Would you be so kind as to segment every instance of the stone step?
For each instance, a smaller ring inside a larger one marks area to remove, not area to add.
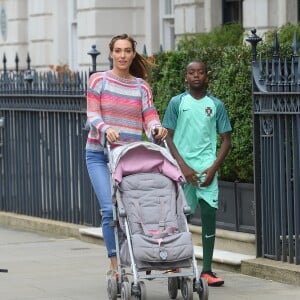
[[[215,249],[221,250],[253,256],[257,255],[256,254],[256,242],[254,234],[238,232],[225,230],[221,229],[216,229]],[[202,246],[202,238],[201,240],[202,232],[202,228],[203,227],[189,224],[189,229],[193,235],[193,240],[194,244],[198,246]]]
[[[237,252],[224,250],[215,248],[213,258],[213,263],[214,267],[236,271],[241,271],[241,264],[243,260],[255,259],[255,256]],[[102,229],[100,228],[90,227],[92,228],[79,228],[79,232],[84,240],[92,241],[96,242],[103,241]],[[194,249],[195,257],[199,260],[200,264],[203,257],[203,250],[201,246],[195,244]],[[196,229],[191,228],[191,232],[195,233]],[[197,230],[197,235],[199,232]]]

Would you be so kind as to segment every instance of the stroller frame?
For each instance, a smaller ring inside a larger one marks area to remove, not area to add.
[[[113,174],[115,170],[112,164],[112,153],[111,147],[108,143],[107,148],[109,161],[108,163],[112,181],[113,222],[115,239],[116,241],[116,253],[118,269],[118,276],[115,278],[108,278],[107,284],[107,288],[109,299],[116,300],[118,296],[125,300],[136,299],[146,299],[146,288],[143,279],[150,280],[160,278],[168,278],[168,291],[170,299],[176,299],[178,291],[180,289],[184,300],[193,300],[193,292],[197,292],[200,300],[208,300],[208,286],[207,281],[200,277],[200,273],[198,269],[197,262],[194,252],[194,249],[191,259],[191,264],[189,268],[176,268],[176,270],[167,268],[164,272],[157,273],[159,272],[152,273],[155,268],[149,272],[139,271],[137,267],[132,244],[130,230],[127,218],[127,213],[123,208],[118,207],[118,202],[115,196],[118,188],[118,185],[114,179]],[[127,266],[123,267],[122,264],[120,255],[119,234],[119,227],[118,225],[121,218],[124,221],[125,233],[128,245],[131,272],[125,270]],[[165,153],[170,154],[167,144],[164,141],[164,147],[148,142],[134,142],[138,146],[144,146],[146,147],[151,144],[151,147],[158,147]],[[187,204],[183,210],[184,215],[186,216],[190,214],[190,209]],[[189,232],[189,229],[186,217],[184,220],[186,231]],[[132,276],[132,282],[130,285],[128,276]],[[180,171],[180,169],[175,160],[171,161],[176,164]],[[180,184],[178,188],[182,188]]]

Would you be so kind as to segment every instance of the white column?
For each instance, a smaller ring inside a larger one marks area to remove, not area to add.
[[[269,10],[271,9],[268,3],[269,0],[244,0],[243,5],[243,26],[245,30],[245,32],[250,34],[249,30],[253,28],[254,26],[257,30],[257,34],[262,37],[262,34],[268,27],[270,23],[269,16]]]
[[[60,65],[68,64],[68,7],[68,1],[55,0],[55,1],[52,0],[53,10],[53,19],[52,23],[53,29],[53,59],[55,64]]]
[[[222,0],[205,0],[204,3],[204,28],[203,28],[205,32],[209,32],[214,28],[220,26],[222,23]]]
[[[278,14],[277,15],[278,19],[278,23],[277,26],[279,27],[286,24],[287,22],[287,0],[277,0],[277,6],[278,6],[277,10]],[[292,0],[288,0],[290,1]]]
[[[160,43],[160,29],[159,27],[160,23],[159,4],[159,0],[146,0],[145,3],[145,12],[144,10],[145,18],[145,43],[148,55],[150,55],[159,51]]]

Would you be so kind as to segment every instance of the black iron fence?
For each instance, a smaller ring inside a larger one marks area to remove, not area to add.
[[[87,74],[65,72],[58,74],[51,72],[41,73],[30,69],[23,71],[16,70],[8,72],[5,68],[0,77],[0,210],[33,216],[81,224],[97,226],[100,222],[99,210],[95,196],[91,187],[85,165],[84,150],[87,133],[83,128],[86,120],[86,101],[85,97]]]
[[[293,54],[291,58],[280,59],[278,54],[280,48],[276,34],[273,43],[274,52],[272,60],[262,59],[256,60],[256,45],[261,40],[253,29],[252,35],[248,40],[252,45],[253,88],[254,137],[256,218],[257,255],[292,263],[300,264],[300,60],[298,54],[298,41],[295,34],[292,44]]]

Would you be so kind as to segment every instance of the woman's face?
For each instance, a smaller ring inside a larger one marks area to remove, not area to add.
[[[113,60],[113,64],[114,68],[118,69],[123,71],[128,70],[136,54],[137,53],[133,50],[131,42],[125,39],[118,39],[114,44],[113,49],[110,54]]]

